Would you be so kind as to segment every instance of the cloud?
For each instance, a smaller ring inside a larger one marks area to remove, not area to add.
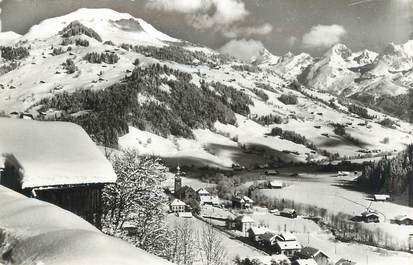
[[[297,37],[293,36],[292,36],[290,37],[289,37],[287,41],[290,46],[294,46],[295,45],[297,41]]]
[[[232,40],[227,43],[220,48],[219,50],[222,52],[243,60],[250,60],[254,57],[258,57],[265,47],[261,41],[253,40],[240,39],[238,40]]]
[[[321,25],[313,26],[310,31],[304,35],[302,39],[302,43],[305,48],[318,48],[329,47],[339,42],[343,36],[347,33],[343,26],[334,24],[332,25]]]
[[[223,35],[228,38],[236,38],[241,36],[244,37],[249,37],[255,35],[266,35],[270,33],[273,29],[273,28],[272,24],[266,23],[259,26],[253,27],[234,27],[227,29],[223,31]]]
[[[211,30],[215,32],[221,32],[221,34],[229,38],[248,37],[255,35],[264,35],[269,34],[272,30],[272,25],[267,23],[256,26],[240,26],[241,22],[250,14],[242,0],[147,0],[145,7],[151,9],[184,14],[188,24],[199,30]]]
[[[211,6],[211,1],[207,0],[148,0],[145,6],[150,9],[175,12],[188,14],[189,13],[194,13],[196,12],[208,10]]]

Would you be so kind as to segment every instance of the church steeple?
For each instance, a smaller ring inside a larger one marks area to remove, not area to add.
[[[177,170],[175,175],[174,184],[174,192],[176,195],[178,191],[182,188],[182,184],[181,173],[179,165],[178,165],[176,170]]]

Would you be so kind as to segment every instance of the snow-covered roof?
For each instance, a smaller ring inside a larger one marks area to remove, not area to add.
[[[187,204],[182,201],[178,199],[174,199],[171,203],[170,205],[173,206],[187,206],[185,205]]]
[[[112,183],[116,181],[116,175],[110,163],[90,138],[86,132],[79,126],[72,123],[60,122],[47,122],[7,118],[0,118],[0,152],[5,158],[7,163],[12,163],[19,168],[22,188],[29,188],[51,186],[84,184],[97,183]]]
[[[386,200],[391,197],[389,195],[381,194],[375,194],[374,197],[376,200]]]
[[[0,229],[6,236],[2,238],[4,244],[10,246],[10,260],[13,260],[13,264],[36,264],[59,265],[75,265],[79,264],[86,265],[134,265],[138,264],[165,265],[172,264],[167,261],[146,252],[122,240],[105,235],[92,225],[78,216],[49,203],[34,199],[30,199],[20,194],[0,186]]]
[[[283,185],[283,183],[279,181],[274,181],[276,180],[272,181],[271,180],[270,185],[273,187],[282,187]]]
[[[209,195],[209,193],[206,189],[202,188],[201,188],[197,190],[197,193],[200,195]]]
[[[361,215],[365,217],[373,216],[377,216],[378,218],[378,214],[374,212],[368,211],[366,211],[361,214]]]
[[[238,216],[236,219],[243,223],[255,223],[255,222],[250,216],[246,215],[241,215],[243,216]]]
[[[273,255],[259,256],[248,258],[251,260],[256,260],[260,261],[263,265],[270,265],[274,263],[274,262],[285,262],[285,265],[286,264],[290,264],[288,257],[283,254],[278,254],[280,255]]]
[[[193,216],[191,212],[179,212],[178,215],[179,217],[188,218],[192,218]]]
[[[394,218],[394,219],[398,221],[403,221],[407,219],[412,220],[413,220],[413,218],[410,217],[406,215],[399,215]]]
[[[297,241],[276,241],[276,243],[282,251],[283,250],[300,249],[301,249],[301,246],[299,242]]]
[[[254,201],[250,198],[247,196],[243,196],[242,198],[245,202],[249,203],[253,203]]]
[[[295,210],[290,208],[284,208],[281,212],[289,214],[294,214],[295,212]]]
[[[298,259],[295,261],[297,265],[317,265],[317,262],[313,259]]]
[[[248,231],[253,233],[255,235],[262,235],[269,231],[267,228],[263,227],[251,227]]]
[[[292,233],[288,232],[283,232],[285,233],[282,233],[278,236],[284,241],[296,241],[297,239]]]

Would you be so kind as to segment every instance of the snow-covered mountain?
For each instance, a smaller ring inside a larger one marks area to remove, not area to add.
[[[241,62],[210,49],[165,35],[141,19],[107,9],[81,9],[67,15],[46,20],[32,27],[27,34],[20,36],[10,33],[3,46],[0,64],[0,110],[7,114],[14,112],[31,112],[38,118],[67,120],[81,124],[96,141],[137,149],[143,154],[157,154],[169,161],[192,165],[209,165],[228,168],[234,163],[239,163],[250,167],[283,161],[303,162],[315,159],[322,159],[337,153],[341,156],[358,156],[370,152],[391,152],[404,149],[412,140],[413,125],[391,117],[395,125],[384,127],[379,124],[388,115],[366,108],[367,115],[350,113],[348,108],[351,104],[338,98],[335,94],[351,94],[372,89],[388,94],[386,82],[395,86],[396,92],[408,78],[408,73],[395,73],[381,76],[371,73],[382,62],[391,62],[390,51],[387,57],[368,51],[354,53],[343,45],[336,45],[321,58],[313,58],[307,54],[276,56],[265,50],[251,63]],[[405,44],[398,56],[411,57],[410,45]],[[346,135],[334,134],[337,123],[345,127]],[[294,132],[306,140],[291,133],[277,134],[275,127]],[[295,79],[300,79],[306,86],[297,85]],[[396,83],[395,76],[402,76]],[[390,146],[386,138],[392,138]]]

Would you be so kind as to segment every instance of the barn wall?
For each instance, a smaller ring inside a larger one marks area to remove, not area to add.
[[[71,187],[61,187],[54,189],[36,190],[37,199],[39,199],[56,205],[62,208],[72,212],[78,215],[98,228],[101,229],[102,205],[102,191],[103,185],[99,184],[95,184],[91,185],[86,185]]]

